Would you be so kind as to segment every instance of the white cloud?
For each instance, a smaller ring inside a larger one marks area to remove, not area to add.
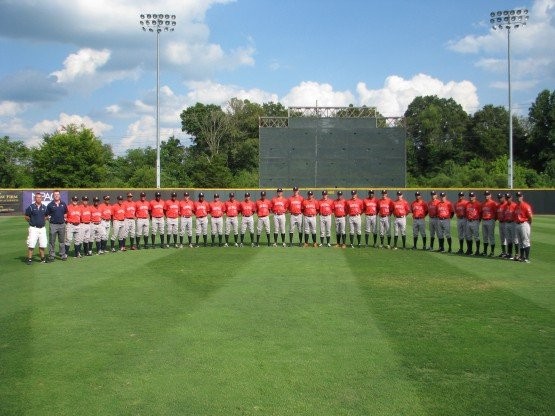
[[[190,91],[186,95],[186,101],[189,105],[193,105],[198,102],[222,105],[232,98],[247,99],[253,102],[261,103],[273,101],[278,101],[278,95],[256,88],[247,90],[234,85],[226,85],[209,81],[191,81],[186,84]]]
[[[479,104],[476,87],[469,81],[463,81],[459,82],[451,81],[445,83],[426,74],[417,74],[413,78],[406,80],[398,76],[389,76],[385,81],[383,88],[375,90],[368,89],[365,83],[361,82],[357,84],[357,90],[360,105],[373,106],[377,107],[378,111],[385,116],[402,116],[413,99],[418,96],[432,95],[436,95],[441,98],[452,98],[460,104],[468,112],[473,112],[478,108]]]
[[[0,117],[13,117],[22,112],[25,110],[26,106],[20,103],[15,102],[11,101],[0,101]]]
[[[108,49],[96,50],[89,48],[85,48],[78,51],[77,53],[69,55],[64,62],[64,69],[59,71],[53,71],[50,75],[56,76],[59,83],[70,83],[75,81],[79,78],[94,75],[98,69],[106,64],[110,58],[111,53]]]
[[[310,81],[306,81],[292,88],[288,94],[282,98],[281,103],[287,106],[315,106],[317,102],[317,106],[347,106],[354,103],[355,99],[353,95],[350,91],[334,91],[333,86],[326,83],[322,84]]]

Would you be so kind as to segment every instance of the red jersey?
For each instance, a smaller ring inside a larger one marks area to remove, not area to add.
[[[288,204],[289,204],[288,208],[290,213],[294,215],[297,215],[302,213],[302,202],[304,199],[302,196],[298,195],[296,196],[291,196],[288,200]]]
[[[150,201],[150,213],[151,217],[158,218],[160,218],[164,216],[164,201],[160,199],[160,200],[155,199]]]
[[[377,205],[378,201],[377,198],[373,197],[371,198],[365,198],[363,201],[363,211],[365,215],[369,216],[373,216],[377,214]]]
[[[149,218],[149,202],[145,200],[144,201],[138,200],[140,201],[135,202],[135,213],[136,217],[141,219],[145,219]]]
[[[207,216],[210,210],[210,206],[208,202],[206,201],[198,201],[194,202],[194,213],[197,218],[202,218]]]
[[[213,201],[209,203],[209,211],[210,215],[214,218],[218,218],[222,217],[225,211],[225,207],[224,203],[218,200],[219,201]]]
[[[496,216],[497,220],[500,222],[504,222],[504,211],[506,206],[506,202],[502,202],[497,205]]]
[[[455,208],[454,206],[456,216],[460,219],[465,218],[466,218],[466,207],[469,201],[463,198],[464,199],[459,199],[455,204]]]
[[[337,217],[344,217],[346,214],[346,201],[343,199],[335,199],[333,202],[333,212],[336,218]]]
[[[286,213],[289,207],[289,200],[283,197],[275,197],[271,200],[272,206],[272,213],[280,215]]]
[[[454,215],[454,211],[453,206],[451,202],[447,200],[443,201],[440,201],[437,205],[437,217],[440,219],[445,219],[452,218]]]
[[[104,203],[100,205],[100,207],[102,220],[109,221],[112,219],[112,205],[111,205],[108,203]]]
[[[125,218],[128,219],[134,219],[135,217],[136,211],[136,207],[135,202],[131,201],[127,201],[129,202],[124,202],[125,208],[126,206]]]
[[[414,219],[424,219],[428,212],[428,206],[426,202],[421,199],[419,200],[417,199],[412,202],[411,207],[411,211]]]
[[[82,205],[81,208],[81,222],[84,223],[90,223],[91,221],[92,214],[91,210],[91,206],[87,205]]]
[[[317,200],[313,198],[311,198],[303,200],[302,205],[302,211],[303,215],[307,216],[312,217],[318,214],[319,205]]]
[[[531,223],[532,221],[532,215],[533,217],[531,206],[527,203],[523,201],[522,201],[518,203],[517,203],[514,211],[514,215],[513,217],[515,222],[520,223],[527,222]]]
[[[361,199],[357,198],[351,198],[345,202],[346,207],[348,215],[350,216],[354,216],[359,215],[362,213],[363,209],[363,202]]]
[[[496,220],[497,203],[491,199],[487,200],[487,198],[482,205],[481,219],[486,220]]]
[[[405,199],[398,199],[394,201],[393,202],[393,215],[398,218],[407,216],[410,211],[410,207],[408,203]]]
[[[77,224],[81,223],[81,207],[80,205],[76,205],[72,203],[68,205],[67,214],[67,221],[68,223]]]
[[[126,210],[125,204],[121,204],[117,203],[112,206],[112,216],[114,220],[123,221],[125,218],[125,208]]]
[[[319,200],[319,209],[320,215],[325,216],[331,215],[333,211],[333,200],[327,198],[323,198]]]
[[[432,198],[427,204],[428,208],[428,214],[430,218],[434,218],[437,217],[437,204],[439,204],[440,200],[436,198]]]
[[[394,209],[393,201],[388,197],[384,197],[386,198],[380,198],[377,203],[377,207],[379,215],[382,217],[386,217],[392,214],[392,213]]]
[[[236,200],[229,200],[224,203],[225,207],[225,210],[227,217],[237,217],[240,211],[240,202]]]
[[[514,220],[514,212],[517,204],[515,202],[507,201],[504,212],[503,219],[504,217],[504,222],[513,222]]]
[[[240,210],[241,214],[245,217],[249,217],[253,215],[256,210],[256,204],[250,200],[248,201],[244,200],[246,201],[241,202],[240,205]]]
[[[469,220],[479,220],[481,217],[481,203],[477,200],[473,201],[475,202],[470,201],[467,203],[466,208],[466,218]]]
[[[100,223],[102,219],[102,212],[99,206],[94,206],[94,205],[90,207],[91,215],[91,222],[95,223],[96,224]]]
[[[256,210],[258,217],[265,217],[269,215],[270,214],[271,206],[271,201],[267,199],[260,199],[256,201]]]
[[[184,217],[188,218],[192,216],[193,216],[194,210],[194,201],[193,201],[189,199],[185,200],[186,199],[179,201],[179,214]]]
[[[179,201],[178,201],[174,199],[170,199],[165,201],[164,206],[164,211],[167,218],[169,218],[173,219],[178,218],[179,214]]]

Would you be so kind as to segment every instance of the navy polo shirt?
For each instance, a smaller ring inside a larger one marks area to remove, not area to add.
[[[67,212],[67,204],[63,201],[61,199],[58,205],[54,202],[56,201],[51,201],[47,206],[46,211],[46,215],[50,217],[50,224],[64,224],[65,220],[64,216]]]
[[[30,218],[29,223],[30,226],[41,228],[45,226],[46,208],[43,204],[37,207],[36,203],[32,203],[25,211],[25,215]]]

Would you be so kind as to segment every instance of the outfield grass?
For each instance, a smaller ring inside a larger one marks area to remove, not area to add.
[[[555,382],[555,217],[538,216],[533,224],[531,264],[418,251],[320,248],[210,248],[131,251],[49,264],[24,265],[26,229],[23,219],[0,217],[0,395],[0,415],[502,415],[553,415]]]

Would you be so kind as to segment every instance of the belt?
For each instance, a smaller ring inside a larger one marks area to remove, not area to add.
[[[182,216],[182,218],[191,218],[191,216]]]
[[[334,217],[338,218],[342,218],[345,216],[343,215],[337,215]]]
[[[407,216],[396,216],[396,218],[404,218]]]
[[[513,221],[505,221],[505,223],[513,223]]]
[[[473,222],[478,221],[480,220],[474,219],[467,219],[468,222]]]
[[[253,216],[251,215],[242,215],[243,218],[248,217],[246,218]]]
[[[264,216],[259,215],[258,217],[261,218],[266,218],[267,216],[268,215]]]
[[[443,220],[450,219],[450,217],[444,217],[446,218],[438,217],[438,219]]]
[[[90,224],[90,222],[81,222],[84,224]]]
[[[94,225],[99,225],[102,223],[98,222],[93,222]]]
[[[66,224],[64,222],[51,222],[49,223],[59,225]]]
[[[380,215],[381,218],[385,218],[389,216],[387,215]]]
[[[416,217],[413,219],[418,220],[424,219],[424,217]]]
[[[311,217],[309,218],[316,216],[314,215],[305,215],[305,217]]]
[[[41,229],[45,227],[43,226],[39,226],[29,225],[34,228]]]
[[[80,223],[70,223],[75,226],[76,226],[80,225]]]

